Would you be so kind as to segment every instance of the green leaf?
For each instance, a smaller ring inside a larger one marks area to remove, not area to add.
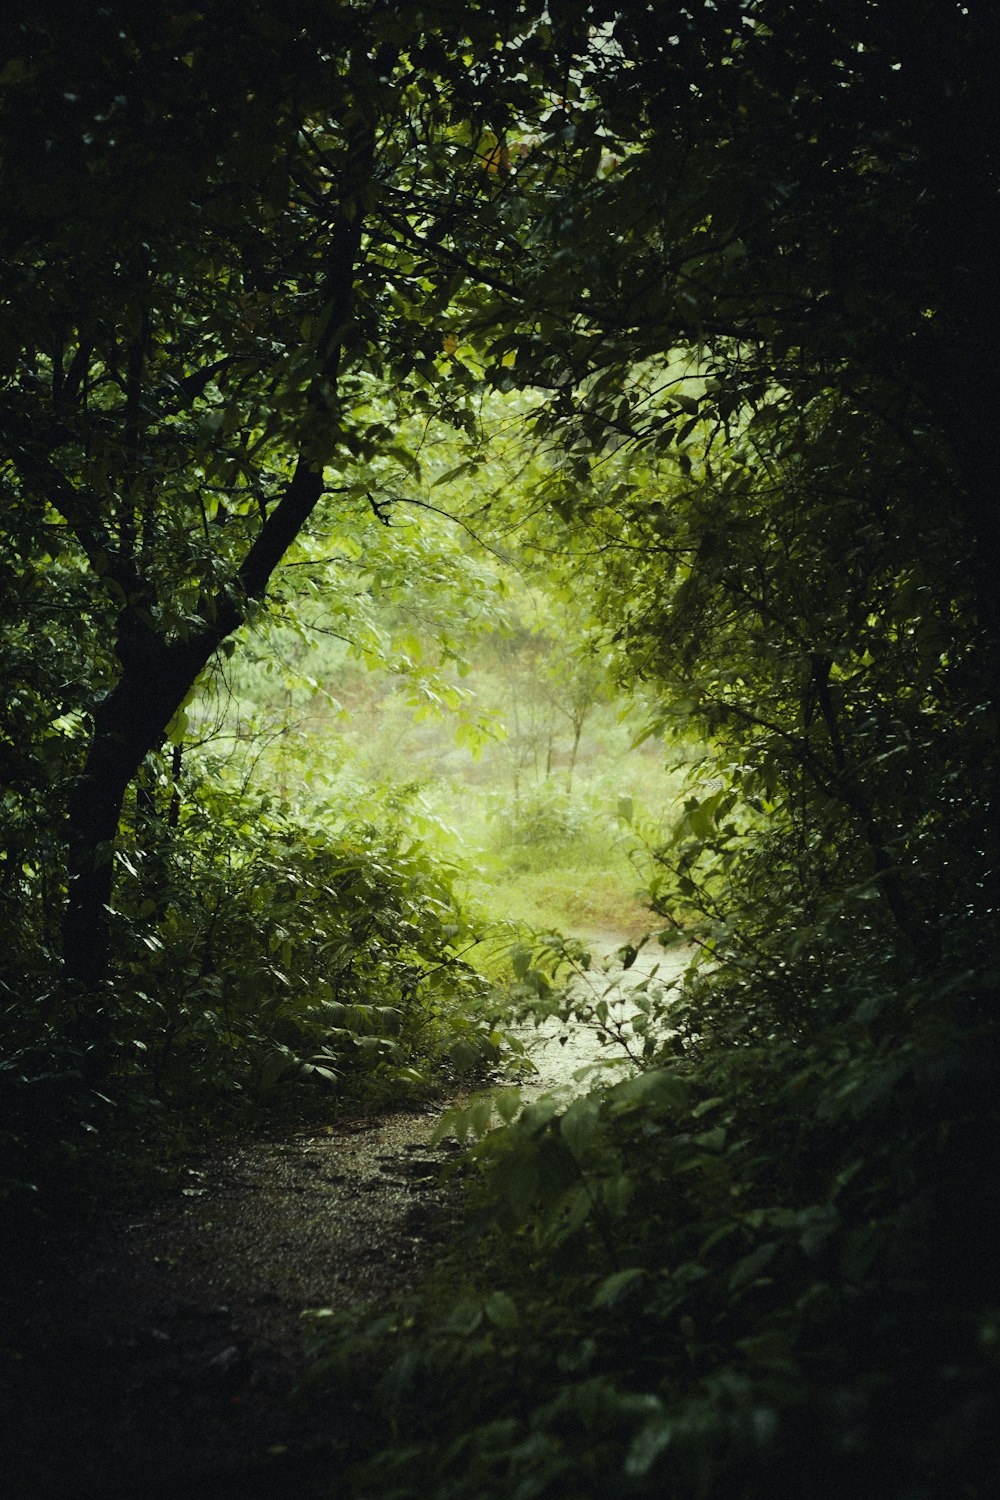
[[[492,1097],[495,1109],[500,1118],[505,1124],[509,1124],[520,1112],[523,1103],[520,1089],[515,1088],[496,1090]]]
[[[607,1277],[597,1287],[592,1300],[592,1305],[595,1309],[613,1306],[623,1301],[646,1277],[647,1273],[643,1268],[633,1267],[618,1271]]]
[[[600,1113],[598,1100],[585,1094],[573,1102],[562,1116],[559,1122],[560,1134],[575,1157],[579,1160],[583,1159],[600,1133]]]
[[[614,1086],[609,1092],[606,1105],[609,1115],[618,1116],[650,1108],[654,1109],[680,1112],[686,1108],[689,1097],[688,1087],[676,1073],[662,1069],[651,1069]]]
[[[189,716],[186,708],[180,708],[167,725],[166,736],[167,740],[171,745],[180,746],[184,744],[189,725]]]
[[[479,467],[478,462],[473,460],[465,460],[443,474],[433,481],[431,488],[436,488],[453,482],[469,473],[475,472]]]
[[[385,451],[385,456],[394,459],[404,467],[415,479],[421,479],[421,466],[416,456],[407,449],[398,444],[388,445]]]
[[[633,1439],[625,1459],[625,1473],[631,1478],[642,1479],[647,1475],[661,1454],[670,1444],[675,1434],[676,1423],[666,1416],[660,1416],[646,1423]]]
[[[487,1318],[495,1326],[505,1331],[512,1331],[520,1325],[520,1316],[516,1303],[507,1293],[498,1290],[491,1293],[486,1297],[483,1306]]]
[[[730,1274],[728,1284],[730,1291],[738,1290],[755,1280],[766,1267],[770,1264],[780,1247],[779,1242],[768,1242],[759,1246],[752,1252],[737,1263]]]

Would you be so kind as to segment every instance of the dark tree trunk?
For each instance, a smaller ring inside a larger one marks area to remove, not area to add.
[[[274,569],[318,502],[324,486],[321,473],[301,459],[281,501],[272,511],[239,572],[239,593],[217,598],[206,612],[203,631],[185,640],[164,642],[149,632],[131,633],[119,648],[124,661],[119,681],[95,711],[93,736],[83,771],[70,799],[68,842],[68,895],[63,927],[63,977],[79,1011],[88,1009],[83,997],[92,993],[107,975],[110,950],[109,910],[114,882],[114,845],[126,792],[148,752],[161,748],[168,725],[222,641],[243,622],[246,600],[262,597]]]
[[[94,715],[94,733],[84,768],[69,803],[68,898],[63,927],[64,980],[75,990],[91,991],[106,975],[109,949],[109,910],[114,880],[114,845],[126,792],[148,753],[161,747],[167,725],[226,632],[212,628],[196,640],[167,645],[149,638],[143,651],[132,658],[111,693],[103,701]]]

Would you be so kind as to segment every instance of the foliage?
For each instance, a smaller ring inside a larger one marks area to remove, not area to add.
[[[494,289],[527,229],[523,209],[505,213],[497,135],[511,110],[536,119],[558,156],[561,136],[547,97],[576,45],[577,27],[521,53],[509,41],[537,19],[534,6],[456,7],[447,2],[435,11],[321,5],[306,28],[271,6],[253,12],[232,55],[228,13],[109,5],[79,37],[69,37],[55,8],[8,20],[0,108],[6,182],[3,378],[4,486],[22,568],[42,577],[42,556],[56,545],[80,579],[85,615],[102,640],[72,698],[85,727],[67,803],[67,902],[62,941],[68,988],[92,994],[108,974],[114,845],[124,797],[147,753],[159,751],[202,670],[268,597],[276,568],[309,525],[351,537],[358,512],[388,526],[392,507],[422,470],[418,451],[395,438],[402,419],[437,417],[470,428],[479,381],[461,357],[449,329],[484,314],[484,288]],[[487,325],[520,321],[518,298],[503,317],[486,310]],[[545,193],[544,172],[531,168],[523,177]]]
[[[478,986],[457,955],[471,935],[451,893],[447,870],[391,819],[335,823],[332,811],[317,805],[309,825],[294,820],[267,799],[225,797],[205,781],[181,822],[181,837],[158,848],[119,851],[129,876],[122,883],[125,992],[134,998],[143,1069],[158,1091],[193,1072],[203,1087],[236,1086],[264,1094],[289,1072],[313,1076],[339,1088],[356,1088],[359,1075],[380,1073],[385,1090],[427,1087],[430,1081],[413,1063],[444,1054],[451,1043],[467,1048],[476,1034],[474,1023],[446,1019],[460,994],[474,1012]],[[160,863],[156,876],[141,866]]]
[[[522,1109],[506,1094],[466,1109],[456,1124],[481,1136],[472,1154],[485,1169],[480,1226],[493,1226],[485,1258],[464,1245],[428,1300],[376,1321],[318,1319],[313,1347],[329,1382],[367,1368],[388,1419],[377,1457],[358,1455],[354,1494],[516,1495],[612,1490],[620,1494],[757,1495],[945,1495],[959,1472],[970,1496],[990,1493],[996,1412],[996,1321],[989,1244],[979,1235],[992,1166],[973,1158],[990,1134],[994,1039],[986,1014],[943,1027],[927,982],[891,990],[913,1022],[904,1043],[869,995],[852,1021],[807,1040],[745,1035],[746,995],[725,1011],[726,985],[716,977],[689,986],[685,1003],[658,1015],[672,1032],[633,1075],[572,1098],[544,1098]],[[495,1108],[512,1124],[487,1130]]]
[[[334,816],[335,832],[207,781],[190,797],[156,754],[184,736],[185,701],[206,665],[274,596],[281,559],[301,566],[310,613],[367,658],[412,659],[403,622],[441,598],[439,676],[414,679],[428,709],[463,697],[463,595],[517,669],[508,845],[566,855],[599,821],[568,789],[581,741],[613,684],[645,699],[645,739],[706,739],[668,828],[643,816],[619,788],[659,941],[695,946],[681,996],[637,988],[630,1016],[553,986],[565,938],[514,948],[513,998],[622,1042],[635,1071],[523,1109],[509,1091],[469,1105],[490,1247],[431,1303],[352,1327],[323,1318],[317,1348],[333,1381],[364,1359],[376,1414],[351,1479],[356,1495],[511,1496],[587,1493],[986,1499],[996,1423],[996,843],[996,583],[993,260],[998,231],[987,6],[920,0],[906,24],[868,0],[711,0],[667,13],[647,4],[376,7],[316,5],[307,28],[257,6],[231,67],[223,14],[156,9],[127,25],[106,5],[81,53],[70,58],[46,6],[21,23],[2,75],[4,131],[30,143],[9,158],[4,345],[5,635],[3,918],[18,969],[7,993],[19,1050],[3,1075],[21,1110],[20,1145],[68,1078],[75,1121],[92,1125],[105,1073],[157,1091],[279,1089],[295,1075],[417,1088],[429,1054],[462,1066],[492,1059],[497,1042],[456,944],[470,940],[440,867],[389,816]],[[438,514],[438,496],[500,556],[488,569],[399,516]],[[540,620],[517,618],[498,583],[511,565],[544,585]],[[68,892],[61,991],[57,909]]]
[[[547,867],[567,854],[586,833],[589,825],[601,817],[597,810],[573,801],[564,789],[547,781],[520,797],[509,808],[499,807],[493,812],[496,823],[495,842],[505,850],[508,864],[515,869],[523,862],[537,860]]]
[[[116,852],[121,871],[114,923],[119,970],[112,1002],[119,1020],[114,1058],[101,1092],[95,1091],[84,1032],[69,1041],[11,994],[7,1003],[11,1047],[3,1072],[10,1139],[6,1167],[10,1187],[36,1180],[62,1131],[70,1155],[106,1128],[112,1106],[144,1128],[151,1109],[221,1108],[225,1101],[270,1109],[298,1082],[325,1088],[328,1114],[350,1104],[392,1104],[426,1098],[459,1077],[471,1076],[496,1062],[501,1039],[487,1001],[488,989],[461,956],[476,939],[451,888],[450,870],[408,833],[400,808],[368,806],[368,818],[347,819],[319,804],[308,824],[265,796],[221,788],[210,765],[192,763],[185,772],[183,806],[174,827],[136,803]],[[163,775],[152,795],[154,809],[175,794]]]
[[[698,955],[678,1001],[643,1003],[634,1076],[535,1104],[492,1131],[493,1101],[472,1104],[457,1124],[476,1133],[493,1240],[474,1277],[456,1256],[456,1289],[371,1329],[347,1330],[347,1354],[367,1352],[388,1417],[376,1456],[356,1455],[354,1493],[466,1497],[577,1494],[930,1497],[989,1494],[995,1466],[997,1326],[992,1251],[997,1232],[995,869],[995,512],[982,409],[942,375],[961,366],[992,382],[997,344],[975,324],[991,301],[984,258],[996,208],[995,171],[981,151],[987,94],[981,8],[921,5],[904,37],[881,6],[718,3],[662,17],[646,6],[613,6],[590,87],[593,176],[571,185],[547,225],[589,292],[576,325],[516,339],[516,376],[554,393],[534,422],[553,442],[552,464],[535,481],[538,552],[558,548],[555,515],[570,527],[567,552],[591,548],[599,602],[621,681],[652,692],[651,736],[696,728],[712,742],[668,830],[643,830],[651,906],[665,941],[692,940]],[[973,225],[946,163],[957,154],[990,196],[984,224]],[[518,976],[545,1012],[571,1013],[529,952]]]

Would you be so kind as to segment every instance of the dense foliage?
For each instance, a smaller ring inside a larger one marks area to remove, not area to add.
[[[983,1497],[989,1492],[998,1418],[995,858],[997,545],[991,410],[997,354],[992,260],[997,221],[988,6],[919,0],[906,21],[869,0],[710,0],[680,8],[631,3],[391,6],[317,3],[292,22],[278,6],[242,7],[235,50],[230,9],[102,8],[76,51],[46,5],[5,26],[4,443],[2,927],[13,1054],[3,1069],[24,1149],[45,1117],[92,1131],[118,1096],[264,1094],[303,1073],[353,1087],[424,1088],[435,1057],[461,1067],[492,1056],[496,1041],[460,952],[472,934],[441,869],[384,801],[368,811],[268,807],[192,751],[185,706],[218,650],[237,651],[298,564],[336,632],[366,646],[371,595],[418,611],[466,580],[469,617],[501,623],[499,576],[470,562],[469,533],[547,585],[551,650],[503,620],[518,671],[511,754],[525,756],[504,830],[515,851],[575,837],[568,785],[586,717],[613,682],[647,707],[646,739],[699,735],[707,747],[668,831],[620,806],[647,889],[651,942],[693,947],[682,989],[640,988],[629,1033],[599,1004],[576,1018],[631,1041],[632,1075],[528,1106],[475,1104],[456,1127],[481,1133],[483,1253],[460,1250],[430,1301],[370,1326],[322,1318],[316,1344],[325,1379],[369,1383],[367,1450],[347,1453],[357,1495],[583,1495]],[[512,963],[518,996],[570,1021],[582,1007],[550,971],[579,952],[556,937]],[[461,518],[453,543],[398,525],[405,506]],[[552,715],[565,719],[573,746],[555,791]],[[453,605],[441,640],[444,663],[465,668]],[[562,653],[569,619],[589,650]]]
[[[620,164],[567,202],[561,229],[588,270],[599,340],[581,320],[572,339],[518,347],[537,379],[560,390],[539,425],[573,440],[538,488],[594,561],[593,582],[621,677],[660,696],[648,733],[698,725],[712,744],[669,839],[638,824],[658,940],[696,945],[682,998],[637,992],[637,1077],[533,1105],[479,1143],[495,1247],[460,1299],[421,1309],[418,1338],[399,1317],[356,1330],[318,1331],[320,1356],[357,1372],[376,1349],[385,1367],[376,1389],[395,1426],[379,1457],[358,1467],[357,1494],[444,1495],[626,1494],[986,1496],[996,1462],[996,1055],[994,478],[982,455],[984,428],[942,372],[958,361],[988,380],[996,343],[982,340],[994,303],[982,259],[997,200],[989,164],[963,204],[943,154],[985,109],[983,72],[974,59],[982,10],[927,5],[902,37],[879,7],[716,6],[667,25],[623,7],[602,100]],[[614,1036],[614,1013],[569,1000],[560,1009]],[[421,1392],[432,1382],[446,1393],[432,1437]],[[554,1008],[545,973],[522,967],[522,981]],[[458,1133],[486,1128],[485,1104],[455,1118]],[[535,539],[547,551],[559,532],[545,523]]]
[[[517,243],[512,229],[497,224],[491,118],[524,104],[543,109],[504,39],[524,23],[517,4],[492,12],[444,5],[433,19],[405,8],[321,7],[311,27],[255,10],[233,55],[227,40],[237,12],[105,7],[72,46],[57,6],[8,22],[4,79],[6,324],[3,420],[11,556],[21,576],[54,567],[72,579],[101,640],[86,678],[66,694],[85,721],[82,764],[67,799],[68,893],[62,940],[64,969],[91,1021],[98,1022],[86,997],[107,973],[113,842],[126,790],[147,754],[157,751],[203,668],[267,595],[275,568],[311,520],[335,531],[338,515],[370,507],[383,522],[396,487],[420,468],[412,450],[393,441],[399,411],[440,411],[461,424],[472,375],[448,353],[454,301],[464,295],[469,308]],[[557,60],[541,56],[535,84]]]
[[[102,7],[84,26],[68,28],[62,7],[44,5],[3,19],[4,308],[2,425],[4,436],[4,938],[12,963],[5,996],[14,1033],[23,1037],[41,1011],[43,1049],[57,1035],[74,1072],[98,1087],[119,1070],[136,1032],[126,976],[141,950],[177,949],[182,970],[188,933],[159,884],[158,820],[197,866],[196,899],[211,913],[218,860],[205,856],[195,821],[176,818],[187,702],[212,658],[265,604],[278,562],[296,545],[300,562],[346,563],[339,614],[381,574],[439,573],[424,551],[378,546],[399,487],[421,472],[413,444],[395,440],[402,416],[439,414],[462,427],[475,381],[449,351],[456,298],[470,309],[515,243],[496,222],[496,129],[516,103],[546,112],[504,39],[524,24],[522,9],[323,7],[294,20],[273,10]],[[220,847],[241,863],[246,811],[220,798],[210,807]],[[128,860],[148,887],[136,909],[117,878]],[[376,837],[368,898],[375,902],[385,868]],[[157,814],[149,788],[168,774],[176,784]],[[543,47],[532,70],[536,87],[558,60]],[[317,930],[335,917],[320,900],[311,913]]]

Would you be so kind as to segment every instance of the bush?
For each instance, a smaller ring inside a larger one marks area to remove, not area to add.
[[[159,1094],[241,1092],[261,1101],[295,1079],[309,1078],[342,1096],[368,1092],[403,1097],[427,1090],[451,1068],[467,1068],[497,1054],[492,1025],[479,1014],[486,989],[459,956],[472,937],[445,868],[396,822],[353,821],[332,829],[321,819],[296,821],[268,800],[202,787],[186,810],[175,835],[160,829],[160,842],[123,849],[118,940],[123,972],[119,1070],[123,1078]]]
[[[994,966],[985,935],[968,932],[962,973],[923,970],[888,950],[878,924],[853,926],[854,943],[834,944],[842,898],[834,891],[829,912],[815,911],[816,945],[747,921],[736,944],[689,970],[683,998],[639,990],[637,1071],[573,1098],[543,1097],[518,1113],[509,1094],[474,1102],[456,1121],[457,1132],[479,1134],[469,1158],[481,1167],[479,1218],[487,1249],[462,1246],[424,1300],[377,1324],[319,1324],[313,1348],[328,1382],[360,1364],[373,1372],[372,1402],[386,1423],[358,1464],[354,1494],[475,1500],[604,1493],[697,1500],[784,1500],[849,1494],[862,1500],[985,1500],[994,1486],[1000,1359],[994,1260],[1000,1220],[994,1188],[1000,1155],[996,1124],[997,1034],[990,996]],[[522,953],[522,989],[538,993],[541,1011],[594,1025],[595,1005],[553,992],[540,959],[558,956],[554,941],[546,954]],[[740,962],[753,931],[773,964]],[[820,953],[825,987],[811,1003]]]

